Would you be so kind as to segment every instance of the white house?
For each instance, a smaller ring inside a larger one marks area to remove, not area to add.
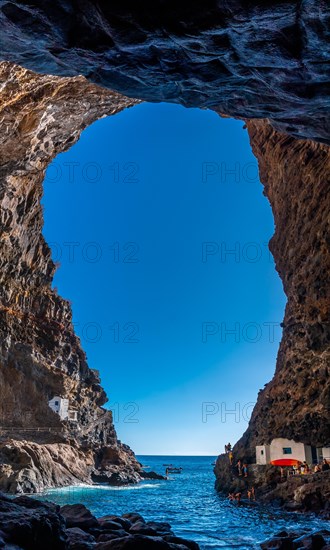
[[[256,446],[256,463],[260,465],[265,465],[270,463],[270,445],[258,445],[260,446]]]
[[[330,447],[318,448],[306,444],[283,438],[277,438],[272,440],[270,444],[256,446],[256,463],[260,465],[270,464],[272,460],[287,459],[296,460],[302,462],[306,461],[309,465],[318,462],[323,458],[330,458]]]
[[[58,396],[54,396],[48,403],[51,409],[60,416],[61,420],[77,421],[77,411],[74,409],[69,409],[69,400]]]

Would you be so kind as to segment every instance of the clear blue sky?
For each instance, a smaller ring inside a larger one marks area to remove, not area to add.
[[[227,441],[234,443],[244,431],[258,391],[273,376],[285,302],[283,290],[266,245],[274,230],[271,210],[257,176],[256,165],[242,121],[219,118],[214,112],[164,104],[142,104],[116,115],[100,120],[84,131],[79,141],[69,151],[58,156],[47,171],[43,203],[45,207],[45,237],[52,247],[54,260],[60,262],[54,282],[62,296],[71,300],[76,328],[88,357],[90,367],[99,369],[109,400],[107,406],[114,409],[118,436],[139,454],[186,454],[217,455]]]

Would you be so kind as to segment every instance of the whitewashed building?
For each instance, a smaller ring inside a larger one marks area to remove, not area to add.
[[[306,444],[283,438],[277,438],[272,440],[270,444],[260,445],[256,446],[256,463],[260,465],[265,465],[271,463],[273,460],[288,459],[296,460],[302,462],[306,461],[309,464],[317,463],[324,458],[330,459],[330,447],[319,447],[317,448]]]
[[[69,409],[69,400],[65,398],[58,396],[54,396],[48,403],[51,409],[60,416],[61,420],[65,420],[76,421],[78,420],[77,416],[77,412],[74,408]]]

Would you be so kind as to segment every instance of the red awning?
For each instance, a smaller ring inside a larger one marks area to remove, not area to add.
[[[297,466],[302,463],[301,462],[301,461],[294,459],[276,459],[278,460],[273,460],[270,462],[272,465],[285,467],[286,466]]]

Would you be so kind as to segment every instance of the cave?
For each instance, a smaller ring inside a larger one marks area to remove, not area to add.
[[[71,147],[79,138],[81,131],[97,119],[136,105],[142,101],[179,103],[184,106],[211,109],[219,114],[245,120],[253,152],[258,161],[260,178],[273,212],[275,228],[270,247],[287,299],[283,328],[274,377],[260,393],[247,430],[234,448],[252,460],[256,444],[269,443],[272,437],[298,438],[301,442],[317,447],[330,440],[329,409],[329,279],[330,265],[328,245],[329,183],[329,119],[328,100],[329,66],[327,59],[329,8],[320,2],[223,2],[207,1],[200,12],[197,1],[180,7],[171,2],[145,2],[145,11],[131,2],[116,3],[59,0],[55,2],[0,2],[2,35],[0,72],[1,84],[1,308],[0,313],[1,353],[1,399],[11,424],[27,431],[30,420],[52,430],[36,435],[29,452],[38,452],[39,446],[65,446],[65,451],[77,457],[77,471],[67,474],[85,476],[79,444],[100,471],[107,460],[104,444],[115,447],[120,460],[130,452],[118,442],[110,414],[95,421],[95,413],[105,402],[106,398],[97,373],[88,368],[84,352],[74,331],[70,303],[56,294],[51,286],[55,268],[49,249],[42,235],[43,217],[40,201],[45,170],[55,156]],[[66,433],[57,417],[44,406],[28,411],[26,396],[32,396],[37,403],[40,393],[60,395],[63,387],[78,395],[84,434]],[[5,476],[3,488],[14,492],[25,483],[20,477],[20,467]],[[4,460],[22,465],[22,443],[15,442],[15,461],[3,447]],[[17,403],[13,398],[13,386],[22,408],[17,421]],[[68,440],[76,437],[77,448],[68,449]],[[134,460],[129,475],[138,475]]]

